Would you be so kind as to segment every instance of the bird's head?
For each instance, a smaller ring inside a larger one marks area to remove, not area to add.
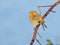
[[[30,11],[30,17],[34,17],[32,16],[37,15],[37,12],[35,11]]]

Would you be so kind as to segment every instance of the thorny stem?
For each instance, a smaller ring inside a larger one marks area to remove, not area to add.
[[[54,8],[59,4],[60,4],[60,1],[59,1],[55,3],[48,9],[48,11],[43,15],[43,19],[47,18],[46,17],[53,9]]]
[[[43,19],[47,18],[46,17],[50,12],[50,11],[54,10],[52,9],[55,8],[59,3],[60,5],[60,1],[59,1],[55,3],[48,9],[48,11],[44,14]],[[36,36],[38,29],[40,25],[41,24],[37,25],[34,29],[34,32],[33,37],[31,41],[30,45],[33,45],[35,40],[36,40]]]
[[[30,45],[34,45],[33,44],[36,39],[37,32],[38,28],[40,25],[37,25],[34,29],[34,34],[32,39]]]

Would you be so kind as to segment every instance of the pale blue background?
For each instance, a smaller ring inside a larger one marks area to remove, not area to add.
[[[37,6],[44,5],[50,5],[54,4],[57,0],[0,0],[0,45],[29,45],[31,41],[31,39],[33,35],[34,29],[33,31],[34,26],[30,23],[29,18],[29,12],[32,10],[34,10],[38,12],[39,14],[39,11],[37,7]],[[47,41],[46,43],[46,39],[50,39],[54,44],[55,45],[58,43],[60,43],[60,5],[59,5],[55,8],[53,9],[57,12],[56,13],[52,13],[52,11],[49,15],[49,17],[48,15],[46,19],[45,20],[46,24],[48,27],[49,28],[45,30],[47,31],[43,31],[42,26],[40,27],[38,32],[39,32],[42,37],[41,40],[39,37],[39,41],[43,44],[41,45],[46,45]],[[48,8],[41,8],[42,15],[46,13],[44,12],[46,12]],[[40,45],[35,41],[34,45]]]

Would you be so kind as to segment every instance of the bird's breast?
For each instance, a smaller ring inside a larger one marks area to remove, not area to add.
[[[30,19],[33,25],[34,24],[35,25],[42,24],[44,20],[43,19],[42,17],[38,16],[33,16],[35,17],[31,17]]]

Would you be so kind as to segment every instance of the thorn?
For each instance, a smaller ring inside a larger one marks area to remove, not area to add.
[[[42,23],[43,30],[45,31],[44,25]]]
[[[43,25],[47,28],[47,27],[44,23]]]
[[[41,45],[41,44],[37,38],[36,40],[40,45]]]
[[[42,38],[38,32],[37,33],[40,38]]]
[[[38,8],[41,7],[51,7],[53,5],[50,5],[46,6],[38,6]]]
[[[51,12],[56,13],[55,11],[51,11]]]

